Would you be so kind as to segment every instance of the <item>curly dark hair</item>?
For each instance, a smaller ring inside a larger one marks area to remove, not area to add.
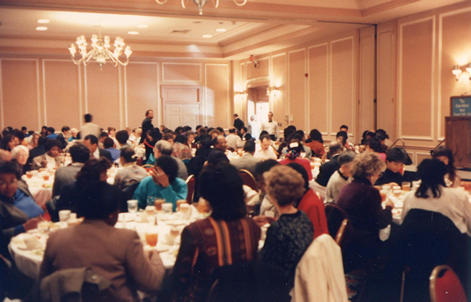
[[[243,182],[236,168],[227,163],[223,163],[215,166],[208,166],[203,169],[199,177],[199,191],[202,197],[208,201],[212,208],[212,217],[218,220],[224,220],[229,221],[239,219],[246,216],[245,195],[243,189]]]

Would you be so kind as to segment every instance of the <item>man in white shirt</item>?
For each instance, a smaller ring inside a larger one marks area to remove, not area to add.
[[[271,145],[272,141],[268,135],[263,135],[260,139],[260,147],[255,153],[254,157],[260,159],[264,160],[269,159],[277,159],[277,155],[276,155],[272,146]]]
[[[227,147],[233,149],[231,150],[235,150],[243,146],[243,142],[241,138],[236,134],[236,132],[235,128],[231,128],[230,130],[229,128],[229,135],[226,137]]]
[[[270,112],[268,114],[268,121],[261,124],[260,132],[265,131],[267,131],[270,136],[270,138],[274,141],[276,140],[276,136],[278,131],[278,127],[277,122],[273,120],[273,114],[274,113]]]
[[[93,118],[91,114],[88,113],[84,115],[84,119],[85,123],[80,129],[80,136],[83,140],[86,136],[90,135],[93,135],[98,138],[99,137],[101,132],[101,128],[96,124],[92,123]]]

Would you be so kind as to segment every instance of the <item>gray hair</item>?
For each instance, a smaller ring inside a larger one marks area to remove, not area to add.
[[[16,158],[17,157],[19,153],[23,152],[26,156],[27,158],[29,155],[29,149],[25,146],[21,145],[17,145],[12,149],[11,154],[12,158]]]
[[[160,154],[165,155],[171,156],[171,155],[173,152],[173,147],[171,143],[165,140],[159,140],[155,145],[155,149],[158,150]]]
[[[341,153],[338,157],[337,160],[337,161],[339,164],[341,166],[345,164],[347,164],[353,161],[356,155],[354,152],[349,151]]]
[[[378,174],[385,170],[386,164],[374,153],[369,152],[365,152],[355,157],[353,162],[352,173],[353,177],[357,179],[367,178],[376,174]]]

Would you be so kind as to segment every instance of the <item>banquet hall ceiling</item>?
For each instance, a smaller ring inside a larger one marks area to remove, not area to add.
[[[213,9],[211,0],[205,5],[203,17],[198,15],[193,3],[189,3],[186,9],[181,8],[179,0],[169,0],[167,5],[159,5],[152,0],[0,0],[0,53],[16,47],[27,47],[29,42],[36,49],[43,47],[56,50],[57,55],[80,35],[89,35],[100,32],[112,36],[121,36],[131,45],[138,55],[157,53],[163,47],[167,47],[167,53],[182,47],[189,53],[200,53],[200,57],[233,58],[272,51],[292,46],[308,39],[313,40],[365,26],[361,24],[346,24],[342,22],[365,23],[378,23],[411,14],[470,0],[276,0],[250,0],[245,7],[236,7],[231,0],[221,0],[220,7]],[[49,19],[47,31],[36,31],[37,19]]]

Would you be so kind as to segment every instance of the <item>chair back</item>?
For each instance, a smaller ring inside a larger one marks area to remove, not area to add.
[[[59,270],[42,279],[40,283],[40,296],[42,302],[54,302],[58,301],[63,302],[73,302],[88,301],[92,302],[105,301],[114,301],[110,291],[112,286],[110,281],[106,279],[89,268],[77,268],[75,269],[67,269]]]
[[[190,204],[193,202],[194,198],[196,184],[196,180],[194,175],[191,175],[186,179],[187,189],[188,187],[186,201]]]
[[[336,234],[335,239],[336,243],[340,246],[344,237],[345,231],[348,224],[348,220],[346,217],[341,223],[341,224]]]
[[[433,268],[438,265],[457,263],[461,257],[455,250],[460,239],[461,235],[459,231],[451,220],[447,217],[437,212],[428,211],[419,209],[412,209],[407,214],[399,230],[399,251],[402,264],[411,268],[411,273],[427,279]]]
[[[344,222],[347,218],[347,215],[343,209],[332,203],[325,204],[325,211],[327,222],[329,233],[337,242],[337,234],[341,231],[341,237],[338,239],[342,239],[344,234],[347,223],[344,224]],[[342,225],[344,225],[342,231],[341,229]]]
[[[243,263],[245,264],[239,264],[221,267],[217,268],[213,275],[214,279],[215,279],[210,289],[206,300],[207,302],[230,301],[257,301],[256,296],[255,277],[253,267],[249,264]]]
[[[257,184],[256,183],[255,178],[251,172],[245,169],[241,169],[239,172],[244,184],[248,186],[254,190],[258,192]]]
[[[457,302],[467,302],[466,294],[460,281],[458,277],[455,273],[449,266],[445,265],[441,265],[434,268],[430,276],[430,294],[432,302],[446,302],[450,301]]]

